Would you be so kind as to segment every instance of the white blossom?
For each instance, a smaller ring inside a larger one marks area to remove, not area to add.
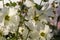
[[[40,34],[40,38],[41,38],[41,40],[46,40],[47,39],[47,40],[50,40],[52,36],[52,35],[50,34],[51,30],[49,30],[49,28],[47,28],[47,26],[45,26],[46,29],[43,30],[40,30],[40,33],[39,34]],[[49,27],[49,26],[48,27]]]
[[[10,33],[12,34],[10,35],[15,37],[11,37],[13,38],[11,40],[17,39],[20,40],[50,40],[53,36],[54,35],[52,31],[54,31],[50,28],[50,24],[49,26],[51,20],[52,21],[53,21],[51,17],[50,19],[49,16],[55,16],[53,12],[53,11],[57,10],[58,11],[60,10],[55,9],[60,6],[59,3],[60,5],[59,1],[60,2],[59,0],[47,0],[47,2],[44,2],[44,0],[2,0],[4,1],[0,1],[0,32],[1,30],[0,35],[2,32],[2,38],[4,36],[5,39],[6,34],[7,35],[10,36],[9,32]],[[27,12],[26,13],[24,12],[27,7]],[[42,6],[41,10],[37,10],[40,9],[41,6]],[[16,3],[16,6],[14,7],[15,4],[13,3]],[[5,6],[7,5],[11,5],[9,6]],[[2,40],[6,40],[4,39],[0,39]],[[10,40],[10,37],[8,37],[9,39]],[[1,38],[1,34],[0,37]],[[7,3],[8,4],[6,4],[6,3]],[[21,5],[20,6],[20,4],[21,4]],[[36,4],[36,5],[35,6],[35,4]],[[26,7],[25,8],[25,6],[26,6]],[[53,6],[54,6],[54,7],[53,8]],[[2,8],[2,9],[1,10],[1,8]],[[26,14],[26,15],[25,16],[25,14]],[[48,23],[49,22],[49,25]],[[21,25],[20,26],[20,24],[21,24]],[[55,29],[54,30],[55,32]],[[15,34],[16,35],[14,35],[14,34]]]
[[[7,32],[7,35],[9,31],[10,32],[15,33],[15,32],[17,29],[17,27],[19,23],[19,17],[16,13],[18,12],[14,11],[16,9],[11,8],[13,9],[7,10],[9,11],[5,13],[1,16],[2,18],[2,26],[4,27],[1,27],[5,30],[4,33]],[[8,29],[5,29],[6,28]]]

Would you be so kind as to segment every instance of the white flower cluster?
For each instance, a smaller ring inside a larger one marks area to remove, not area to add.
[[[0,39],[2,40],[6,40],[4,39],[9,40],[50,40],[53,36],[54,33],[51,31],[54,31],[50,28],[51,26],[50,27],[51,23],[50,25],[50,19],[49,18],[53,19],[52,18],[51,16],[55,16],[54,17],[56,16],[55,12],[56,14],[56,9],[58,8],[59,4],[60,1],[56,0],[2,0],[4,1],[1,0],[0,3],[0,10],[1,8],[0,13],[0,37],[1,35]],[[57,23],[53,24],[54,25]]]

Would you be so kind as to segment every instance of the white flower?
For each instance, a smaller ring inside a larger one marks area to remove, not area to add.
[[[3,8],[3,1],[0,1],[0,8]]]
[[[20,26],[19,29],[19,33],[22,35],[23,39],[24,40],[26,39],[28,33],[28,29],[23,25],[24,26]]]
[[[47,40],[45,39],[49,40],[48,39],[50,40],[53,35],[49,32],[51,32],[51,30],[48,25],[45,25],[45,29],[44,30],[40,30],[40,33],[39,33],[41,40]]]
[[[45,39],[46,34],[47,35],[44,30],[40,30],[40,33],[39,34],[41,39]]]
[[[35,4],[28,0],[27,0],[24,2],[24,6],[25,5],[28,7],[33,7]]]
[[[24,23],[27,25],[28,25],[28,26],[31,30],[34,29],[32,30],[36,29],[39,29],[37,25],[38,25],[39,22],[39,28],[41,26],[40,23],[40,19],[42,19],[42,17],[40,15],[40,11],[38,11],[38,10],[34,8],[30,8],[28,11],[28,15],[27,13],[28,16],[25,17],[30,21]],[[36,14],[35,15],[35,13],[36,13]]]
[[[11,33],[15,33],[15,31],[17,30],[17,27],[18,27],[19,21],[20,19],[19,18],[19,16],[16,13],[17,13],[16,9],[12,8],[9,9],[8,12],[6,11],[6,13],[3,14],[1,17],[2,18],[2,23],[3,25],[2,26],[4,26],[4,28],[7,28],[6,31],[4,31],[4,34],[5,32],[11,32]],[[15,10],[15,11],[14,10]],[[8,27],[8,28],[7,27]],[[5,30],[5,29],[4,29]]]

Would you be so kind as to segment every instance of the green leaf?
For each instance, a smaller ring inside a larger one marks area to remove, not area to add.
[[[47,0],[43,0],[41,1],[48,2],[48,0]]]
[[[14,6],[18,5],[14,2],[10,2],[10,6],[16,7]]]
[[[14,6],[18,5],[14,2],[12,4],[12,6],[16,7]]]
[[[35,4],[35,6],[39,11],[42,7],[43,6],[36,4]]]
[[[16,40],[16,38],[14,37],[9,40]]]
[[[27,6],[23,5],[21,6],[21,10],[25,10],[23,9]]]

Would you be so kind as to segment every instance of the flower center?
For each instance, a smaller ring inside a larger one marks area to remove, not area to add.
[[[10,18],[7,14],[5,17],[5,20],[9,21]]]
[[[20,31],[23,32],[25,30],[23,29]]]
[[[34,17],[34,20],[37,21],[38,19],[38,17]]]
[[[39,34],[43,37],[45,37],[45,33],[43,32],[42,32]]]
[[[37,15],[36,15],[32,18],[36,21],[40,20],[39,19],[39,16]]]

